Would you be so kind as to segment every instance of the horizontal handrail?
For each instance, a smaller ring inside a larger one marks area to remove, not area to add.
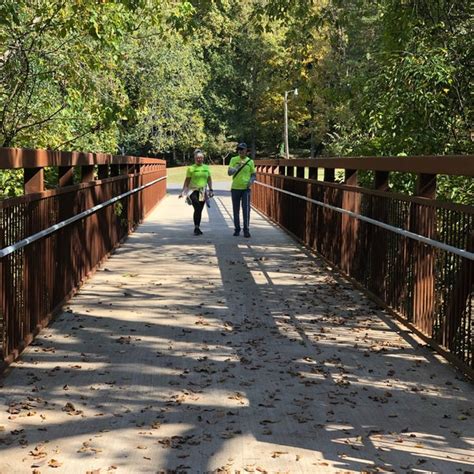
[[[255,161],[256,166],[274,166],[343,169],[380,171],[388,172],[392,171],[431,174],[439,174],[469,176],[474,176],[474,155],[445,155],[441,156],[391,156],[369,157],[319,157],[311,159],[268,159]]]
[[[48,228],[0,250],[0,258],[3,258],[22,248],[26,247],[32,243],[56,232],[61,229],[94,213],[130,195],[140,191],[167,178],[167,175],[156,179],[148,183],[121,194],[105,202],[95,206],[72,217],[56,224]]]
[[[387,224],[351,211],[328,204],[288,191],[258,181],[254,181],[257,184],[277,191],[315,204],[352,217],[361,220],[406,237],[455,254],[462,257],[470,260],[474,260],[474,253],[470,252],[466,250],[457,248],[415,233]]]
[[[389,199],[400,200],[409,203],[416,203],[425,206],[440,209],[447,209],[462,212],[469,214],[474,214],[474,207],[467,204],[463,204],[447,201],[437,200],[420,196],[403,194],[399,192],[387,191],[366,188],[358,185],[349,185],[344,183],[336,182],[321,181],[316,179],[302,178],[269,173],[260,172],[261,175],[279,178],[290,181],[302,183],[310,183],[322,185],[328,188],[338,189],[372,196],[383,197]]]
[[[104,153],[68,152],[63,151],[43,150],[12,148],[4,148],[0,147],[0,169],[40,168],[54,166],[78,166],[101,165],[161,165],[165,167],[166,161],[161,159],[120,155],[115,155]]]

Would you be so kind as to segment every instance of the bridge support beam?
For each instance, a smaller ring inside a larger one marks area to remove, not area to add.
[[[84,183],[94,181],[94,165],[84,165],[86,166],[81,166],[81,182]]]
[[[59,187],[63,187],[73,185],[74,183],[74,167],[72,166],[59,166],[58,169],[58,183]]]
[[[44,191],[44,168],[24,168],[24,190],[25,194],[40,192]]]
[[[355,186],[357,186],[357,170],[353,169],[345,169],[345,184]]]

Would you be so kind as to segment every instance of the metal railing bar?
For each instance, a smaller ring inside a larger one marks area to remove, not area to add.
[[[70,218],[60,222],[44,230],[30,236],[18,242],[0,250],[0,258],[3,258],[22,248],[26,247],[32,243],[56,232],[61,229],[94,213],[130,195],[140,191],[158,182],[167,178],[167,175],[166,175],[139,187],[133,189],[80,213]]]
[[[457,255],[470,260],[474,260],[474,253],[470,252],[466,250],[457,248],[412,232],[392,226],[368,217],[355,213],[355,212],[344,209],[309,198],[289,191],[283,190],[259,181],[255,181],[255,183],[260,185],[280,192],[315,204],[352,217],[361,220],[403,236],[423,243]]]

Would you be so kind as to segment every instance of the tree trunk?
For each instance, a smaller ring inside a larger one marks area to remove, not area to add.
[[[315,119],[314,108],[314,103],[312,98],[311,100],[307,102],[307,105],[310,116],[310,157],[311,159],[315,158],[315,124],[314,117]]]

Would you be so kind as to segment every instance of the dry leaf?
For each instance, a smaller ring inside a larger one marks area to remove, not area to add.
[[[61,466],[64,464],[55,459],[51,459],[48,463],[48,466],[53,468],[57,468]]]

